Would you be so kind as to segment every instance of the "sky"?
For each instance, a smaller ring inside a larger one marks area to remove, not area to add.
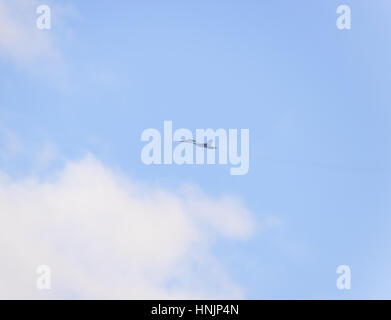
[[[250,0],[206,1],[110,1],[0,0],[0,298],[55,299],[223,298],[266,299],[391,299],[390,141],[391,5],[388,0],[260,1]],[[174,129],[186,128],[194,132],[199,128],[250,129],[250,165],[247,175],[230,176],[229,165],[146,165],[141,161],[142,131],[152,127],[162,132],[164,120],[172,121]],[[50,266],[52,289],[36,290],[37,269],[40,264]],[[51,8],[51,30],[38,30],[36,8],[43,3]],[[351,290],[339,290],[336,285],[338,265],[349,265],[351,272]],[[344,4],[351,8],[351,30],[339,30],[336,25],[338,6]]]

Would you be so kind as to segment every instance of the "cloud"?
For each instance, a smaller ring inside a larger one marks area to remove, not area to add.
[[[8,168],[12,167],[16,169],[22,164],[30,172],[35,172],[39,174],[43,174],[45,170],[50,170],[55,165],[59,165],[65,160],[55,143],[45,138],[40,138],[35,141],[30,141],[27,139],[22,139],[18,133],[6,126],[2,125],[0,120],[0,166]],[[16,170],[18,175],[22,173],[20,169]],[[10,174],[10,170],[6,171]]]
[[[57,145],[49,141],[45,141],[40,147],[35,149],[36,150],[38,149],[35,156],[35,167],[39,169],[38,170],[46,168],[50,166],[50,164],[54,163],[60,157],[60,153],[57,147]],[[30,155],[34,153],[32,152],[31,151]]]
[[[22,142],[16,134],[7,128],[3,126],[0,125],[0,160],[13,157],[21,153],[23,148]]]
[[[44,30],[39,30],[36,26],[36,20],[38,16],[36,10],[39,4],[37,1],[18,0],[10,1],[0,0],[0,53],[4,58],[9,58],[18,65],[24,67],[29,67],[33,64],[39,64],[43,67],[61,63],[61,56],[55,46],[51,31]]]
[[[254,229],[252,214],[237,200],[230,198],[210,198],[199,189],[188,186],[175,192],[149,187],[139,182],[135,182],[106,167],[90,154],[80,161],[70,162],[56,174],[44,180],[29,178],[15,181],[0,171],[0,251],[2,255],[0,267],[0,298],[24,298],[29,299],[52,298],[101,298],[105,299],[120,298],[241,298],[244,294],[243,290],[231,280],[212,250],[213,243],[221,237],[243,240],[250,236]],[[40,265],[50,265],[52,272],[52,290],[38,291],[35,286],[37,277],[36,268]]]

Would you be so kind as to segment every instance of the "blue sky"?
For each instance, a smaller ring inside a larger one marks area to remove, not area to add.
[[[75,161],[90,152],[106,167],[118,170],[128,179],[149,184],[174,193],[184,184],[197,184],[210,198],[231,195],[239,198],[253,216],[255,230],[247,240],[218,239],[209,249],[236,285],[242,288],[245,298],[256,299],[282,298],[313,299],[390,298],[391,279],[389,178],[390,174],[390,91],[388,87],[391,79],[390,4],[386,1],[312,1],[308,0],[288,1],[167,1],[45,1],[52,9],[52,30],[41,31],[36,43],[21,50],[27,56],[46,41],[50,44],[41,52],[28,58],[7,49],[7,42],[0,42],[0,129],[1,171],[16,180],[32,175],[44,180],[62,168],[66,161]],[[147,166],[140,161],[142,131],[147,128],[163,129],[163,120],[172,120],[174,128],[187,128],[193,131],[198,128],[248,128],[250,132],[250,170],[246,176],[230,176],[228,166]],[[9,6],[9,16],[25,28],[35,28],[36,10],[21,9],[2,0],[3,7]],[[342,292],[336,288],[336,267],[342,264],[350,265],[352,272],[352,290]],[[342,4],[351,5],[352,30],[338,30],[336,8]],[[21,147],[7,147],[11,136],[20,142]],[[36,155],[47,146],[49,160]]]

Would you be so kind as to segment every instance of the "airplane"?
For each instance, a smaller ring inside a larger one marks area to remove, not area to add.
[[[195,141],[197,140],[191,139],[185,139],[178,142],[192,143],[197,146],[209,149],[217,149],[217,147],[212,146],[213,140],[213,139],[208,140],[208,142],[206,143],[200,143]]]

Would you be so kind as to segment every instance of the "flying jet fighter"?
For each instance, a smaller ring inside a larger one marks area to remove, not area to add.
[[[217,147],[213,146],[212,147],[213,139],[208,140],[208,142],[206,143],[202,143],[195,141],[197,140],[191,139],[184,139],[186,140],[182,140],[179,142],[190,143],[191,143],[197,146],[209,149],[217,149]]]

